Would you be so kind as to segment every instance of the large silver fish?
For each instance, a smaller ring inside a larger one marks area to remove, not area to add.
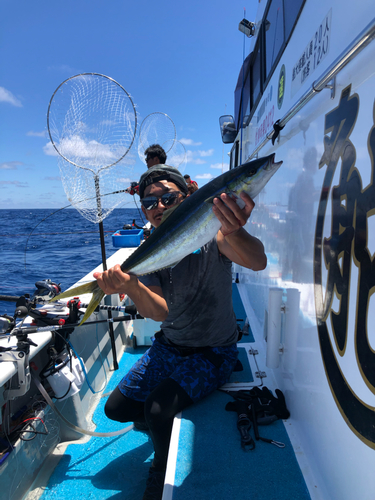
[[[224,192],[238,196],[244,190],[252,199],[259,193],[282,164],[274,162],[274,153],[272,155],[249,162],[222,174],[200,188],[176,207],[164,212],[163,222],[153,232],[147,240],[141,245],[120,265],[123,272],[139,275],[147,274],[165,268],[173,266],[185,257],[211,240],[220,229],[221,224],[212,211],[213,199]],[[80,324],[84,323],[96,308],[105,295],[95,281],[90,283],[71,289],[57,296],[53,300],[89,293],[93,295],[85,314]],[[243,203],[243,199],[238,198],[238,203]]]

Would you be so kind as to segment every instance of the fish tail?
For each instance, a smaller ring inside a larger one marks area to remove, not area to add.
[[[97,280],[68,290],[60,294],[53,298],[50,302],[62,299],[81,295],[91,293],[92,295],[91,299],[84,315],[79,325],[80,326],[84,323],[97,307],[105,295],[105,294],[100,288],[97,283]]]
[[[93,281],[68,290],[52,298],[50,302],[53,302],[61,299],[82,295],[88,293],[94,293],[98,286],[96,281]]]
[[[79,325],[80,326],[88,319],[100,303],[103,298],[106,294],[101,290],[99,286],[97,284],[97,288],[93,291],[93,294],[85,313]]]

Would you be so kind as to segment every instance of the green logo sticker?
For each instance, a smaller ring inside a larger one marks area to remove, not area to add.
[[[285,65],[282,65],[280,72],[278,85],[277,102],[278,107],[280,110],[283,102],[283,101],[285,89]]]

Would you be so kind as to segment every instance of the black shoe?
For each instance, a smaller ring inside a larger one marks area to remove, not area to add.
[[[149,475],[147,480],[146,487],[142,500],[161,500],[162,498],[164,485],[165,475],[165,470],[156,470],[152,466],[149,471]]]
[[[134,428],[141,431],[149,431],[149,427],[147,423],[144,421],[136,421],[132,424],[134,424]]]

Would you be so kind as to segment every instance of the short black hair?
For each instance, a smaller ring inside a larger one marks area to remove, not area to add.
[[[187,174],[185,174],[184,177],[186,179],[190,178],[191,177]]]
[[[159,164],[165,164],[166,162],[167,156],[165,150],[158,144],[154,144],[150,146],[144,151],[145,158],[153,158],[157,157],[159,160]]]

